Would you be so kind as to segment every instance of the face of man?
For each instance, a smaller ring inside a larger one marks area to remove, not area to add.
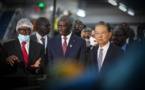
[[[113,32],[109,32],[107,26],[103,25],[99,25],[95,27],[95,36],[96,40],[98,43],[100,47],[102,47],[107,44],[111,37],[112,33]]]
[[[69,33],[70,35],[70,33],[72,26],[69,22],[68,20],[61,20],[59,21],[58,22],[58,31],[60,35],[67,36]]]
[[[81,32],[83,28],[84,27],[82,23],[74,23],[73,29],[74,27],[74,33],[78,34],[81,33]]]
[[[51,25],[48,20],[42,20],[38,26],[36,26],[37,28],[38,33],[43,36],[48,34],[50,32],[51,26]]]
[[[29,27],[25,26],[22,26],[18,28],[17,33],[25,36],[28,35],[32,34],[31,33],[31,29]]]
[[[126,43],[126,39],[127,39],[123,31],[124,30],[118,29],[117,29],[113,32],[113,36],[112,39],[114,44],[120,47],[121,47]]]

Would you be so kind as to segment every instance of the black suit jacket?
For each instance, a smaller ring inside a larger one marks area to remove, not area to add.
[[[6,68],[2,70],[4,70],[4,73],[9,74],[24,74],[28,75],[27,74],[31,75],[40,74],[44,74],[44,69],[46,61],[44,56],[44,52],[43,45],[40,44],[34,41],[30,40],[29,53],[28,67],[26,69],[24,66],[24,62],[22,53],[20,43],[18,39],[10,41],[9,41],[3,44],[2,51],[2,59],[3,67]],[[13,67],[12,65],[11,67],[10,65],[6,63],[6,58],[12,55],[16,55],[21,62],[19,63],[14,63]],[[41,58],[41,63],[40,70],[39,70],[37,74],[36,69],[31,68],[31,64],[32,65],[40,58]]]
[[[37,38],[36,34],[32,35],[30,37],[31,40],[38,42],[38,38]],[[48,55],[47,57],[48,54],[48,50],[47,52],[48,48],[48,40],[47,42],[45,52],[45,57],[47,61],[48,59]],[[48,35],[47,38],[48,39],[49,39]],[[46,63],[47,63],[47,62],[46,61]]]
[[[105,57],[104,60],[103,64],[101,68],[100,72],[104,71],[107,67],[114,63],[118,60],[119,60],[119,59],[123,54],[123,50],[119,47],[115,45],[110,43],[110,45],[107,52]],[[97,55],[98,51],[97,53],[99,46],[97,45],[93,47],[90,49],[90,65],[95,67],[98,72],[98,63],[97,60],[98,62],[97,57],[98,53]]]
[[[36,34],[32,35],[30,37],[31,40],[38,42],[38,37],[37,39]],[[48,35],[47,38],[49,39]],[[46,46],[48,46],[47,44]]]
[[[72,34],[69,41],[66,52],[65,56],[63,56],[62,46],[61,35],[57,35],[56,37],[49,39],[48,44],[48,58],[49,62],[48,62],[51,66],[53,62],[54,64],[54,60],[59,60],[63,58],[63,60],[69,59],[70,60],[76,60],[80,62],[81,63],[85,63],[86,61],[85,62],[86,52],[86,44],[85,40],[73,34]]]

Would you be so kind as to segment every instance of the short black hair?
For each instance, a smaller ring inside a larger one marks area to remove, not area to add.
[[[99,25],[103,25],[107,27],[107,28],[110,33],[112,29],[110,25],[110,24],[103,21],[99,21],[95,26],[95,28]]]
[[[61,21],[66,21],[70,24],[72,24],[70,16],[66,15],[64,15],[60,17],[58,21],[58,22]]]
[[[44,17],[41,17],[37,19],[36,22],[36,28],[40,25],[41,25],[42,22],[48,21],[50,24],[50,21],[48,19]]]

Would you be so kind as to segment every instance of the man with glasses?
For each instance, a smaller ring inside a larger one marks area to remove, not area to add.
[[[109,41],[112,35],[111,28],[111,26],[109,24],[102,21],[100,21],[95,27],[95,37],[98,44],[96,45],[98,46],[93,46],[93,47],[90,51],[90,64],[96,68],[98,72],[102,72],[103,71],[111,64],[118,60],[121,55],[123,52],[121,48],[111,43],[109,42],[111,41]]]
[[[85,28],[86,28],[82,21],[78,20],[75,20],[74,24],[73,25],[73,33],[78,36],[81,37],[81,31]]]

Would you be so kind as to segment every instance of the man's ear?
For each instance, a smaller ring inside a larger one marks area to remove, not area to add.
[[[112,36],[113,32],[111,31],[109,33],[110,35],[110,39]]]

